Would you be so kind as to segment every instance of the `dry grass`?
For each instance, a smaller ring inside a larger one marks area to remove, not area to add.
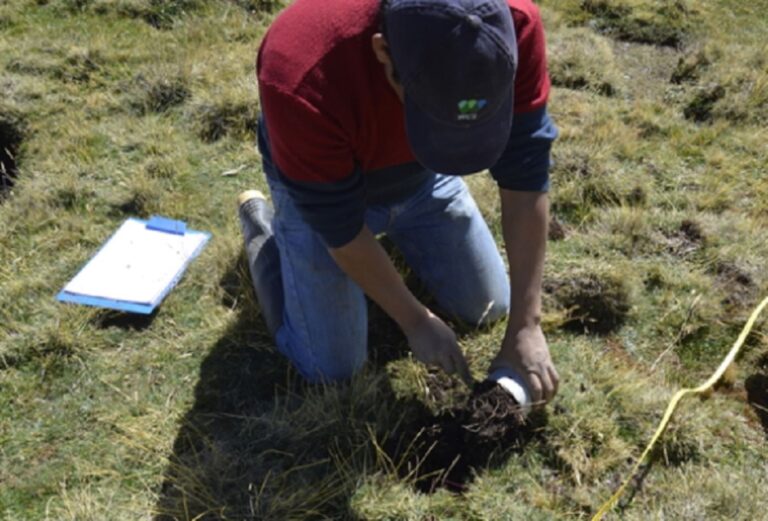
[[[563,28],[552,33],[548,40],[548,50],[551,57],[549,67],[552,82],[555,86],[568,88],[589,90],[608,96],[614,96],[620,91],[623,80],[616,66],[610,41],[586,28]]]
[[[698,383],[716,367],[754,304],[767,293],[768,227],[766,2],[631,0],[543,2],[555,85],[549,107],[561,130],[552,177],[552,208],[564,232],[548,251],[545,328],[564,383],[555,402],[531,424],[532,435],[522,447],[500,447],[462,494],[419,492],[407,467],[421,451],[406,427],[444,413],[461,400],[456,388],[436,394],[431,373],[408,357],[403,339],[374,307],[371,312],[372,360],[364,374],[345,387],[307,387],[274,350],[260,321],[242,256],[233,202],[243,188],[265,188],[252,138],[258,106],[252,63],[258,42],[280,3],[270,1],[18,0],[0,5],[0,81],[5,97],[0,107],[0,135],[19,172],[0,206],[0,518],[11,520],[330,519],[586,519],[615,488],[640,453],[674,388]],[[763,318],[727,380],[706,400],[685,400],[645,473],[620,505],[622,519],[762,519],[767,507],[768,345]],[[186,218],[192,227],[213,232],[214,239],[154,316],[144,319],[55,303],[53,296],[124,218],[153,213]],[[481,377],[503,336],[503,323],[461,338],[475,376]],[[498,195],[488,176],[472,176],[468,181],[497,239],[501,239]]]

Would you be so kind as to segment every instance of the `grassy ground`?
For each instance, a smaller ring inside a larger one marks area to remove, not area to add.
[[[702,381],[720,362],[754,304],[768,292],[768,47],[768,1],[571,0],[541,2],[548,33],[554,89],[549,106],[561,129],[553,175],[553,230],[546,273],[546,328],[564,385],[546,413],[533,418],[523,441],[498,450],[477,468],[462,493],[420,491],[411,465],[425,455],[410,427],[461,402],[462,393],[411,360],[394,326],[372,307],[371,364],[348,388],[307,388],[271,346],[249,288],[232,201],[240,189],[265,186],[252,139],[258,104],[253,72],[254,51],[279,3],[268,0],[11,0],[0,4],[0,132],[4,186],[0,211],[0,518],[14,520],[244,519],[585,519],[606,499],[643,448],[674,389]],[[734,368],[709,399],[685,401],[653,459],[620,506],[622,519],[765,519],[768,502],[768,340],[763,319]],[[187,218],[192,227],[212,231],[213,240],[155,316],[145,319],[55,303],[54,295],[124,218],[154,213]],[[503,324],[461,339],[478,378],[502,338]],[[497,196],[488,177],[474,176],[469,182],[496,235],[500,237]]]

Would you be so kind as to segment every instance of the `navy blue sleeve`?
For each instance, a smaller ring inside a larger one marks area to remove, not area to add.
[[[336,248],[343,246],[356,237],[364,226],[365,204],[365,185],[361,171],[357,170],[344,180],[328,183],[296,182],[279,173],[280,179],[287,188],[291,198],[298,209],[303,219],[313,231],[317,233],[326,246]]]
[[[364,223],[366,187],[361,170],[357,169],[341,181],[325,183],[291,180],[278,169],[272,158],[269,139],[264,120],[261,114],[258,127],[258,147],[262,157],[263,167],[266,175],[279,179],[288,191],[303,219],[311,229],[317,233],[326,246],[334,248],[340,247],[354,239],[363,227]]]
[[[504,189],[516,191],[545,192],[549,189],[550,150],[553,141],[557,138],[558,132],[557,128],[549,116],[545,106],[534,111],[525,113],[515,114],[512,129],[507,147],[498,162],[490,170],[499,187]]]

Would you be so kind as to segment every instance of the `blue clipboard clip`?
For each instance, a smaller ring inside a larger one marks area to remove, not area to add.
[[[157,307],[163,300],[180,279],[189,264],[204,248],[211,236],[210,232],[204,232],[193,230],[188,230],[185,222],[160,216],[153,215],[146,221],[133,218],[128,219],[139,222],[145,225],[146,229],[177,235],[196,234],[202,235],[204,239],[186,261],[171,282],[152,303],[143,303],[123,301],[94,296],[70,293],[64,290],[60,291],[57,296],[58,301],[111,309],[121,311],[148,315],[154,312]],[[102,245],[103,249],[111,238]]]
[[[184,235],[186,232],[186,222],[175,220],[160,216],[152,215],[146,224],[146,228],[152,230],[160,231],[177,235]]]

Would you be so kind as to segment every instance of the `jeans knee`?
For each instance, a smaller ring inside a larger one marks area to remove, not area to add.
[[[488,305],[483,314],[479,318],[477,322],[478,326],[494,323],[508,316],[509,310],[509,302],[505,300],[506,301],[491,301]]]
[[[318,359],[310,371],[302,374],[307,381],[314,383],[326,382],[325,383],[346,381],[350,379],[363,368],[366,360],[365,354],[362,356],[352,356]]]
[[[277,343],[279,351],[288,358],[299,373],[310,383],[337,382],[351,379],[365,364],[367,357],[367,346],[365,340],[361,342],[355,342],[350,339],[341,339],[337,342],[331,341],[308,343],[302,341],[289,333],[284,327],[277,334]]]
[[[496,322],[506,317],[509,312],[509,303],[508,299],[502,299],[498,300],[493,300],[485,301],[483,305],[474,307],[458,317],[465,323],[473,327],[479,327],[488,325]]]

